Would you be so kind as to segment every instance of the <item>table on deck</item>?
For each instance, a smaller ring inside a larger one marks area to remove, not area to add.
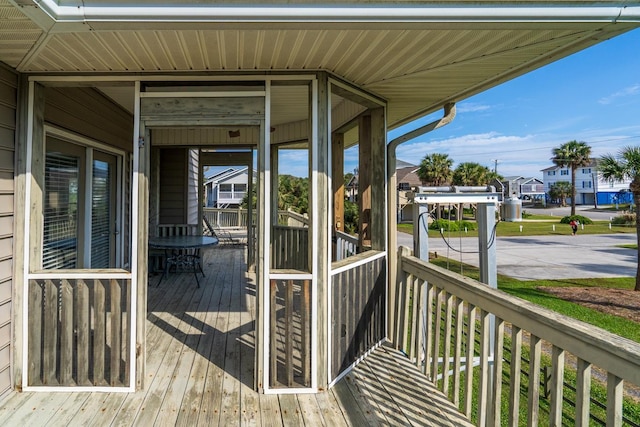
[[[168,273],[171,265],[177,266],[175,268],[188,267],[193,269],[197,285],[199,288],[199,281],[197,275],[198,270],[205,276],[200,263],[200,249],[213,246],[219,243],[218,238],[207,236],[168,236],[164,237],[154,237],[149,239],[149,246],[156,249],[162,249],[165,253],[165,260],[163,273],[157,285],[157,287]]]

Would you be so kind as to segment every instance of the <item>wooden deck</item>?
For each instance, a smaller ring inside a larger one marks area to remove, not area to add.
[[[94,425],[98,426],[161,425],[255,425],[259,426],[300,425],[353,426],[382,425],[456,426],[468,424],[455,408],[399,353],[384,346],[379,348],[331,390],[315,395],[261,395],[253,390],[255,281],[253,276],[246,273],[244,248],[218,247],[207,252],[203,261],[206,277],[197,289],[191,273],[172,274],[156,289],[157,276],[150,279],[148,308],[147,371],[145,390],[134,393],[20,393],[14,392],[0,403],[0,424],[38,426]]]

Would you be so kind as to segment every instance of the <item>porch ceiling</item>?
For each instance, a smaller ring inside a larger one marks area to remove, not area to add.
[[[534,2],[542,9],[532,9],[529,2],[497,2],[497,8],[471,7],[468,2],[440,2],[438,7],[425,8],[426,2],[409,2],[402,6],[384,9],[384,1],[364,8],[356,2],[345,3],[349,8],[314,8],[302,0],[295,6],[254,9],[242,6],[227,8],[202,7],[176,8],[186,2],[154,1],[155,6],[119,1],[82,2],[43,0],[0,0],[0,60],[21,72],[56,73],[209,72],[327,70],[388,100],[390,128],[441,108],[447,101],[458,101],[546,64],[638,26],[640,15],[639,2],[605,1],[594,7],[588,2],[571,2],[573,9],[558,6],[568,2]],[[399,12],[397,17],[385,17],[385,11]],[[201,15],[189,15],[190,10],[202,10]],[[327,15],[312,16],[315,9]],[[372,17],[358,16],[358,10]],[[415,9],[406,4],[422,6]]]

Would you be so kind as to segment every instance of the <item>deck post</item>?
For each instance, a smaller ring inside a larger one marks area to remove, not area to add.
[[[371,210],[372,156],[371,125],[371,115],[365,115],[360,117],[358,121],[359,141],[359,157],[358,186],[359,222],[359,245],[362,252],[371,247]]]
[[[344,232],[344,197],[345,193],[344,170],[344,133],[334,133],[332,136],[332,147],[331,151],[332,159],[332,176],[333,198],[333,210],[334,214],[333,229],[339,231]]]
[[[312,218],[316,235],[312,236],[312,243],[318,245],[316,271],[312,271],[316,278],[316,290],[317,346],[317,385],[319,390],[324,390],[328,387],[329,379],[329,369],[328,342],[330,338],[328,323],[329,310],[328,291],[331,281],[329,273],[331,236],[328,232],[332,215],[329,195],[331,190],[329,181],[331,150],[329,119],[330,115],[330,93],[328,76],[326,72],[320,72],[317,78],[317,125],[316,141],[311,141],[317,146],[317,150],[312,150],[312,155],[317,152],[317,159],[311,159],[317,170],[317,192],[312,192],[312,197],[316,199],[318,218]],[[314,365],[312,361],[311,365],[312,369]]]

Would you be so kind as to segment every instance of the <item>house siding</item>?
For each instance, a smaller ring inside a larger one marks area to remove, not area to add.
[[[17,95],[18,78],[16,74],[0,66],[0,400],[11,391],[11,334],[13,271],[14,209],[15,143]]]
[[[159,206],[159,224],[186,224],[187,218],[188,195],[186,190],[187,186],[187,175],[188,171],[186,150],[182,148],[160,149],[160,165],[161,169],[160,180],[160,187],[162,191],[160,195]]]

